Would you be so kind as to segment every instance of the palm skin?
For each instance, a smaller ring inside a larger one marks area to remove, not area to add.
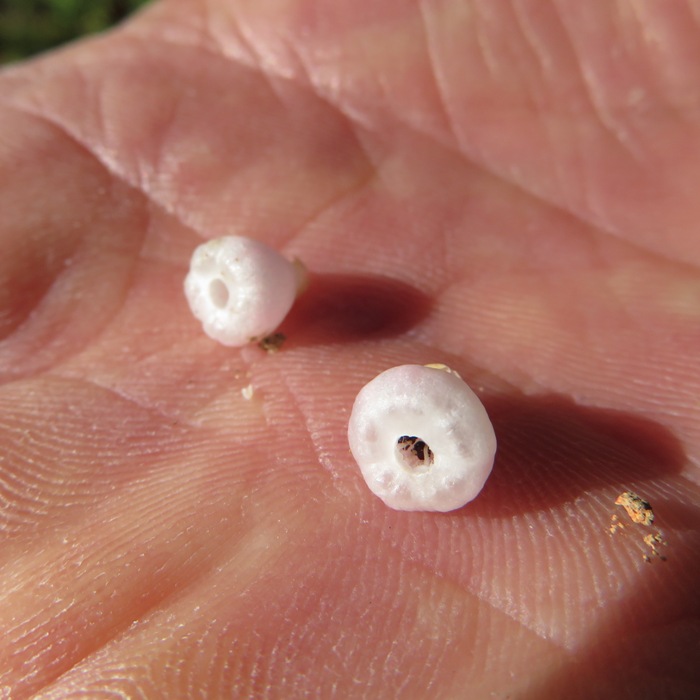
[[[698,461],[700,454],[700,299],[697,184],[700,174],[700,11],[696,2],[464,3],[171,0],[153,6],[120,30],[1,74],[0,443],[0,697],[333,697],[402,698],[694,697],[698,690]],[[476,501],[451,514],[399,513],[369,494],[349,453],[345,430],[354,395],[365,382],[386,367],[409,362],[444,362],[456,368],[481,395],[494,421],[499,447],[493,475]],[[289,338],[280,353],[222,348],[203,336],[184,303],[182,283],[190,253],[200,240],[229,233],[248,234],[304,260],[313,283],[282,328]],[[633,524],[614,500],[624,490],[638,491],[655,507],[654,529]],[[658,530],[664,559],[652,554],[642,537]],[[626,528],[609,532],[615,513]]]

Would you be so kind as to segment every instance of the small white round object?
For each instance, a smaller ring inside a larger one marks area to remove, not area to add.
[[[352,453],[370,490],[395,510],[446,512],[460,508],[479,494],[492,469],[496,450],[496,437],[486,410],[476,395],[456,373],[443,365],[403,365],[384,371],[362,388],[354,403],[349,423],[348,438]]]
[[[207,335],[226,346],[241,346],[269,335],[278,327],[294,303],[298,284],[298,271],[295,264],[262,242],[239,236],[226,236],[203,243],[195,249],[184,285],[185,293],[193,314],[200,320]]]

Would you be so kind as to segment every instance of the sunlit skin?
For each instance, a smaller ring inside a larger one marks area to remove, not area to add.
[[[160,2],[115,32],[0,73],[0,697],[136,697],[505,698],[694,697],[698,691],[700,415],[700,7],[697,2],[365,0],[176,0]],[[350,408],[359,389],[381,370],[403,363],[446,363],[467,380],[489,411],[499,444],[493,473],[477,500],[449,514],[393,512],[367,490],[349,451],[346,435]],[[191,253],[204,239],[230,234],[254,237],[306,263],[311,285],[279,330],[288,336],[280,351],[226,348],[205,337],[181,290]],[[654,526],[633,522],[615,499],[628,490],[652,505]]]

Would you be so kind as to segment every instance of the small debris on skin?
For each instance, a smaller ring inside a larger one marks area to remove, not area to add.
[[[656,533],[657,534],[649,534],[644,537],[644,542],[651,550],[652,556],[658,557],[663,561],[667,560],[665,556],[662,556],[658,548],[667,544],[666,540],[663,540],[660,534]],[[643,558],[646,562],[650,562],[651,558],[648,554],[644,554]]]
[[[613,534],[619,529],[624,529],[625,525],[619,521],[618,516],[614,514],[611,519],[610,529],[610,533]]]
[[[633,522],[648,526],[652,525],[654,521],[654,514],[650,503],[631,491],[625,491],[617,497],[615,504],[623,506],[626,511]]]
[[[263,338],[258,344],[261,349],[271,354],[278,352],[281,348],[286,339],[285,335],[281,333],[274,333]]]
[[[250,384],[245,387],[241,389],[241,393],[244,399],[246,400],[250,400],[252,399],[254,394],[254,390],[252,384]]]
[[[631,491],[624,491],[615,499],[615,504],[624,508],[632,523],[649,527],[653,524],[655,517],[652,507],[648,501]],[[668,544],[662,537],[659,531],[647,534],[643,538],[643,542],[651,551],[651,555],[645,552],[642,556],[643,560],[650,564],[653,555],[665,561],[666,557],[661,555],[659,548]],[[617,514],[612,514],[609,531],[612,536],[619,530],[624,530],[626,525],[621,522]]]

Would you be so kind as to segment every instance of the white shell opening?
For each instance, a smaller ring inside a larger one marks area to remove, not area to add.
[[[209,285],[209,292],[211,301],[215,307],[222,309],[227,307],[230,296],[227,285],[220,278],[214,278]]]
[[[293,305],[298,288],[303,281],[299,266],[261,242],[240,236],[227,236],[206,242],[196,248],[191,259],[190,269],[184,284],[185,294],[193,314],[200,320],[206,334],[224,345],[241,346],[270,334],[279,326]]]
[[[404,365],[387,370],[368,383],[359,393],[353,406],[348,429],[348,437],[351,450],[369,488],[390,507],[398,510],[446,512],[459,508],[475,498],[481,490],[492,469],[496,448],[496,437],[485,409],[476,395],[457,374],[443,367],[415,365]]]

